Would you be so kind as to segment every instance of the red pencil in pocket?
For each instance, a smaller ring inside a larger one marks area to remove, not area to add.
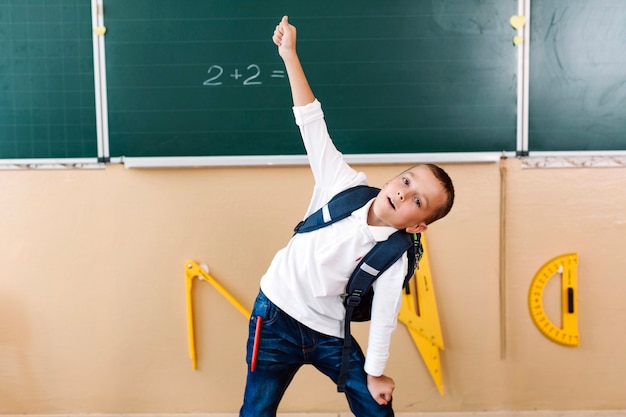
[[[255,331],[253,350],[252,355],[250,369],[251,372],[255,372],[254,371],[256,364],[258,352],[258,348],[260,339],[260,333],[261,329],[262,317],[261,316],[257,316],[257,321]]]

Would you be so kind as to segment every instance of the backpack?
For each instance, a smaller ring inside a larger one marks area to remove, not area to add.
[[[347,284],[344,302],[346,313],[344,325],[344,340],[341,369],[337,387],[339,392],[345,392],[345,383],[347,376],[349,355],[352,339],[350,332],[350,321],[368,321],[371,317],[371,308],[374,292],[372,286],[373,282],[389,267],[395,263],[403,254],[407,254],[409,263],[407,274],[404,279],[403,288],[407,287],[409,281],[413,275],[416,267],[423,254],[423,248],[420,241],[420,234],[412,234],[399,230],[391,235],[387,240],[377,243],[362,259],[353,272]],[[329,225],[350,216],[352,212],[362,207],[379,193],[380,189],[364,185],[360,185],[345,190],[336,195],[324,206],[299,223],[294,229],[294,233],[306,233]]]

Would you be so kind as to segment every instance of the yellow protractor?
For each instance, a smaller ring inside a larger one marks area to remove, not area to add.
[[[578,255],[574,253],[568,253],[556,257],[548,261],[538,270],[533,279],[529,290],[528,299],[530,315],[538,329],[549,339],[557,343],[567,346],[574,347],[579,345],[577,295],[577,275]],[[561,301],[562,327],[556,326],[547,316],[543,307],[543,292],[549,280],[556,275],[561,275]]]

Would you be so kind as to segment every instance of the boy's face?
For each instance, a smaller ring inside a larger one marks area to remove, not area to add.
[[[446,196],[443,185],[434,175],[428,166],[420,165],[402,173],[385,184],[372,205],[368,217],[368,224],[378,226],[391,226],[400,230],[405,230],[410,233],[419,233],[425,231],[427,227],[425,222],[436,210],[444,205],[446,201]]]

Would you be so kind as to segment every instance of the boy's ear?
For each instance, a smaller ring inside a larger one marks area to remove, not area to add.
[[[420,223],[420,224],[413,226],[408,227],[405,229],[407,233],[422,233],[426,231],[427,227],[428,226],[424,223]]]

